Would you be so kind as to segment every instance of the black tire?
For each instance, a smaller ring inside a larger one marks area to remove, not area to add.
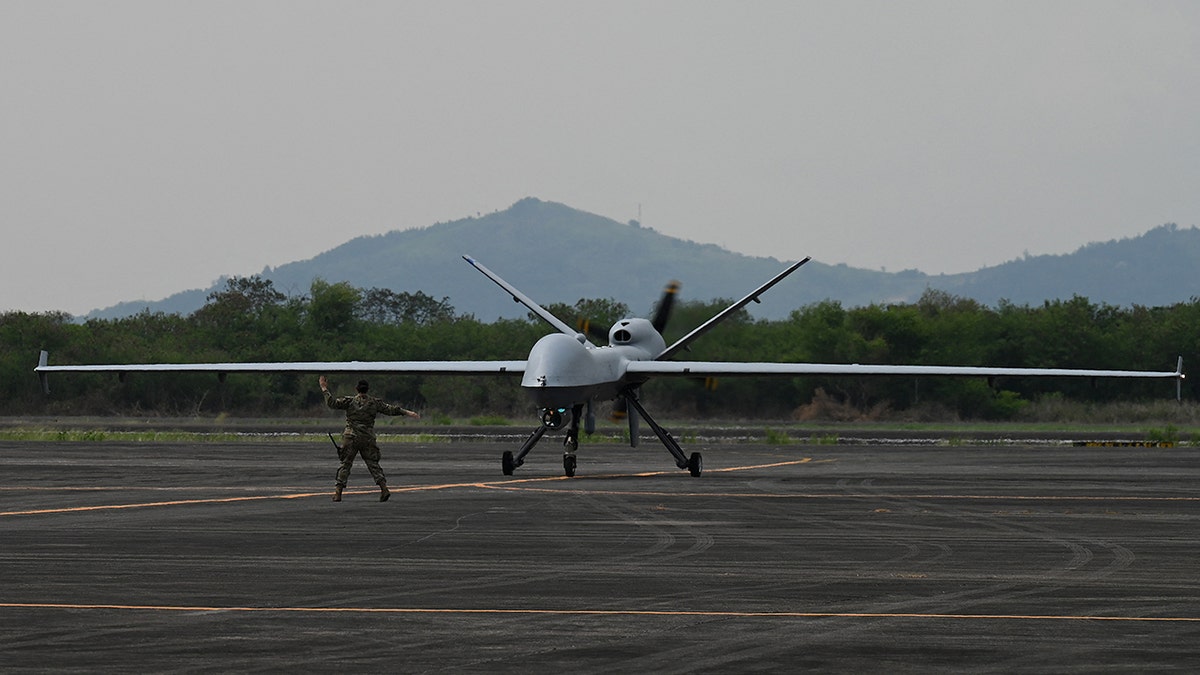
[[[701,454],[699,452],[691,453],[688,463],[688,469],[692,477],[698,477],[701,475],[703,467]]]
[[[515,467],[513,452],[509,451],[505,451],[502,456],[502,467],[503,475],[508,476],[514,475],[513,474]]]
[[[564,455],[563,462],[564,470],[566,477],[574,477],[576,468],[576,457],[573,455]]]

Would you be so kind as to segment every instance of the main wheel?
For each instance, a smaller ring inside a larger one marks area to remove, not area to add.
[[[703,467],[701,454],[699,452],[691,453],[688,463],[688,468],[691,476],[698,477],[701,475]]]
[[[505,451],[502,456],[502,467],[503,475],[509,476],[513,475],[515,467],[513,452],[509,451]]]
[[[568,477],[574,477],[576,466],[576,456],[571,454],[565,454],[563,458],[563,463],[565,475]]]

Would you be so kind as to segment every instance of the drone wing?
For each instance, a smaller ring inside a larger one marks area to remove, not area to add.
[[[513,297],[514,301],[524,305],[540,318],[561,332],[572,337],[582,339],[579,332],[573,329],[537,303],[469,255],[462,255],[463,259],[486,276]]]
[[[963,366],[881,365],[754,362],[749,363],[688,361],[641,361],[629,363],[627,373],[641,375],[699,377],[760,376],[804,376],[817,375],[840,376],[950,376],[973,377],[1079,377],[1102,378],[1168,378],[1183,380],[1181,356],[1176,371],[1144,371],[1124,370]]]
[[[794,271],[811,260],[811,256],[805,258],[790,265],[770,280],[725,309],[668,347],[656,357],[660,362],[668,359],[680,350],[687,349],[689,344],[710,330],[725,319],[751,302],[760,303],[759,296],[764,293]]]
[[[41,378],[44,390],[48,392],[47,379],[49,372],[112,372],[121,376],[135,372],[178,372],[213,373],[222,378],[229,373],[356,373],[384,373],[440,375],[522,375],[526,366],[526,361],[350,361],[195,363],[137,364],[48,365],[48,352],[42,350],[36,371]]]

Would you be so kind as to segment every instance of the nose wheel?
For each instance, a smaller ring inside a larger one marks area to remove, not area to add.
[[[567,435],[564,441],[564,447],[563,464],[564,472],[567,477],[574,477],[576,468],[576,452],[578,448],[578,427],[572,426],[568,431]]]

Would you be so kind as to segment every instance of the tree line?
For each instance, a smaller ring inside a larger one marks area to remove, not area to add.
[[[314,280],[306,296],[286,297],[263,277],[233,277],[190,316],[147,312],[123,318],[77,321],[67,313],[0,313],[0,415],[305,415],[322,404],[314,374],[231,374],[222,381],[210,374],[131,374],[122,381],[111,374],[60,374],[51,379],[51,394],[44,396],[33,370],[39,350],[48,349],[55,364],[189,362],[524,359],[533,343],[549,330],[537,317],[487,322],[457,313],[445,298]],[[744,310],[693,344],[687,360],[707,360],[1173,370],[1177,354],[1195,364],[1200,353],[1200,299],[1165,307],[1116,307],[1077,297],[1030,306],[1002,302],[994,308],[943,291],[927,290],[917,302],[847,308],[832,300],[797,308],[785,320],[755,320]],[[1096,403],[1173,397],[1174,385],[1161,381],[1007,378],[990,382],[980,378],[841,377],[731,378],[718,381],[660,378],[645,386],[641,398],[663,414],[698,418],[785,419],[820,396],[860,410],[938,405],[965,418],[1001,419],[1012,415],[1026,403],[1048,394]],[[373,393],[430,414],[451,417],[498,415],[521,418],[534,412],[515,377],[392,376],[363,374],[372,380]],[[547,308],[567,322],[588,319],[600,325],[631,315],[628,307],[610,299],[582,299],[574,305],[556,304]],[[677,302],[665,335],[668,344],[727,306],[730,300]],[[356,376],[334,377],[334,387],[348,393]]]

